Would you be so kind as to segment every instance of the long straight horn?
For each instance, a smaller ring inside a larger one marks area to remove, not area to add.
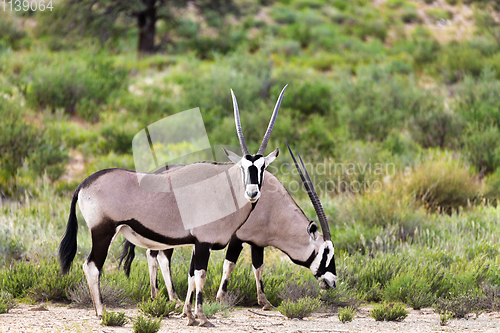
[[[250,154],[246,145],[244,137],[242,131],[240,120],[239,110],[236,98],[232,89],[231,88],[231,93],[232,97],[234,112],[236,128],[238,137],[242,151],[244,155],[250,155]]]
[[[303,183],[305,186],[310,199],[314,207],[320,223],[323,233],[323,237],[325,241],[331,241],[331,235],[329,227],[324,210],[318,196],[310,177],[304,163],[303,162],[297,150],[297,154],[301,163],[302,169],[299,165],[292,151],[287,142],[286,143],[289,151]],[[303,168],[304,174],[302,171]]]
[[[284,93],[288,85],[286,85],[282,90],[278,99],[275,106],[271,119],[264,137],[260,147],[257,153],[259,155],[264,155],[271,134],[275,123]]]

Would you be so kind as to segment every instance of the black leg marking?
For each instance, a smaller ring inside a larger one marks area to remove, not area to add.
[[[264,248],[259,246],[251,245],[251,254],[252,264],[255,269],[256,269],[260,268],[263,264],[264,258]]]
[[[228,280],[226,280],[228,279],[224,280],[222,287],[222,290],[225,292],[227,292]]]
[[[225,259],[234,263],[236,263],[237,260],[243,248],[243,246],[242,248],[243,242],[237,238],[233,236],[231,239],[227,250]]]
[[[199,293],[198,291],[197,298],[197,304],[201,306],[203,305],[203,294],[201,290]]]

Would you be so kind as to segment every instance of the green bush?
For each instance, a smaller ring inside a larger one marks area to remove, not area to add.
[[[108,312],[105,308],[102,313],[101,322],[102,325],[109,326],[124,326],[127,322],[128,321],[126,317],[124,312]]]
[[[207,301],[209,302],[203,302],[203,313],[209,318],[213,317],[216,313],[221,312],[224,317],[228,317],[229,315],[229,308],[226,304],[222,304],[218,302]]]
[[[460,43],[452,42],[443,49],[438,58],[437,62],[442,73],[446,80],[452,83],[456,82],[464,78],[468,74],[475,77],[479,76],[483,67],[483,57],[480,51],[464,43]]]
[[[441,313],[447,313],[445,312],[453,313],[453,318],[467,318],[468,314],[476,311],[481,310],[481,302],[482,298],[473,291],[472,290],[464,294],[458,295],[450,299],[445,299],[441,298],[436,300],[436,302],[433,306],[436,312]]]
[[[159,331],[161,327],[161,318],[154,319],[147,317],[142,316],[138,316],[134,322],[133,325],[133,332],[136,333],[155,333]]]
[[[321,307],[321,302],[318,298],[314,299],[307,296],[296,301],[286,300],[283,301],[278,308],[281,313],[289,318],[296,318],[301,319],[310,315],[316,311]]]
[[[6,313],[17,306],[13,298],[12,294],[3,290],[0,290],[0,314],[2,314]]]
[[[375,304],[370,312],[370,316],[377,321],[403,321],[407,317],[408,313],[403,304],[399,303],[385,303],[381,304]]]
[[[14,49],[18,49],[20,46],[22,40],[26,35],[25,31],[19,29],[19,25],[16,21],[15,17],[7,12],[2,10],[0,14],[0,52],[4,48],[12,47]]]
[[[143,313],[150,316],[157,317],[166,318],[175,310],[176,302],[174,301],[168,301],[166,297],[162,295],[158,295],[157,297],[152,300],[144,301],[139,305],[139,310]]]
[[[389,301],[399,301],[408,305],[417,310],[432,305],[433,295],[430,289],[429,289],[431,285],[427,279],[418,277],[419,275],[417,270],[407,270],[392,279],[386,287],[384,291],[384,298]]]
[[[412,195],[429,210],[434,211],[438,210],[442,212],[450,213],[462,207],[466,207],[479,196],[480,186],[474,176],[464,163],[450,155],[444,154],[431,154],[418,165],[414,169],[405,185],[405,191]]]
[[[339,321],[343,323],[350,322],[353,320],[357,312],[355,308],[351,306],[347,307],[345,307],[339,310],[338,315]]]
[[[95,121],[99,116],[99,106],[105,103],[113,92],[123,87],[126,82],[127,73],[124,69],[114,66],[112,61],[96,57],[91,61],[87,62],[77,61],[62,61],[57,67],[52,64],[45,66],[36,66],[31,73],[27,74],[31,79],[26,91],[26,99],[33,108],[49,108],[53,111],[58,108],[63,108],[68,115],[77,113],[88,120]]]
[[[56,180],[61,176],[64,170],[64,164],[67,160],[67,154],[66,149],[59,137],[55,136],[53,132],[49,130],[43,130],[31,124],[24,119],[25,114],[17,107],[15,103],[0,97],[0,125],[2,129],[0,132],[0,190],[13,195],[15,185],[13,181],[18,171],[25,163],[29,165],[30,171],[35,177],[41,175],[46,171],[51,179]]]
[[[500,165],[500,147],[498,144],[500,141],[500,129],[496,126],[489,126],[485,128],[479,128],[476,130],[471,130],[464,140],[464,149],[467,154],[468,159],[481,174],[488,174],[494,172]]]
[[[500,100],[497,98],[500,87],[500,81],[496,80],[496,72],[490,68],[484,68],[479,78],[475,79],[470,76],[466,76],[463,81],[458,85],[456,91],[457,101],[457,110],[461,117],[469,123],[473,129],[486,128],[492,125],[500,126]]]

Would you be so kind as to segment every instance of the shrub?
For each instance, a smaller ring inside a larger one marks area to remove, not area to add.
[[[436,300],[435,304],[433,306],[435,312],[440,313],[444,313],[448,312],[453,313],[453,318],[467,318],[468,314],[477,311],[481,310],[481,304],[482,298],[473,291],[471,290],[465,294],[461,294],[454,297],[450,299],[445,299],[441,298]]]
[[[114,66],[112,62],[96,57],[91,62],[63,61],[56,67],[52,64],[44,66],[40,65],[35,67],[30,74],[26,74],[33,78],[26,91],[26,99],[33,108],[49,108],[53,110],[63,108],[68,115],[77,113],[88,120],[94,121],[98,119],[99,106],[107,101],[110,94],[124,86],[126,82],[127,73],[124,69]]]
[[[19,48],[21,41],[26,35],[26,33],[18,28],[18,25],[13,16],[3,10],[0,14],[0,52],[4,45],[7,47],[11,47],[15,49]]]
[[[106,305],[111,306],[117,307],[122,306],[131,302],[125,291],[123,287],[116,286],[109,283],[107,279],[101,279],[100,286],[101,294],[103,301]],[[89,288],[87,283],[85,280],[81,280],[81,281],[71,288],[67,289],[67,298],[75,304],[79,306],[90,306],[93,304]]]
[[[159,331],[161,327],[161,318],[154,319],[147,317],[142,316],[138,316],[134,322],[133,325],[133,332],[136,333],[155,333]]]
[[[416,310],[432,305],[433,296],[430,290],[430,283],[424,278],[418,277],[417,270],[411,269],[393,278],[386,287],[384,291],[384,298],[390,301],[400,301],[410,306]]]
[[[450,213],[460,207],[466,207],[472,201],[478,197],[480,186],[466,166],[463,162],[449,155],[436,153],[430,155],[418,165],[414,169],[406,183],[405,190],[409,193],[415,195],[416,199],[420,202],[428,209],[432,211],[438,211]]]
[[[442,73],[449,82],[456,82],[464,78],[468,74],[477,77],[481,72],[483,65],[482,55],[480,51],[469,46],[469,45],[462,43],[455,43],[451,42],[448,46],[444,48],[438,59],[439,68],[442,69]]]
[[[449,311],[445,311],[441,313],[440,314],[440,325],[442,326],[447,326],[451,318],[453,318],[453,313]]]
[[[310,315],[321,307],[321,301],[317,298],[314,299],[308,296],[300,299],[296,301],[286,300],[283,301],[278,308],[281,313],[289,318],[296,318],[301,319]]]
[[[319,287],[317,281],[313,280],[307,280],[305,281],[301,279],[290,282],[284,286],[283,290],[278,293],[278,295],[282,300],[297,301],[302,298],[307,297],[314,299],[319,296]]]
[[[354,307],[345,307],[341,309],[340,309],[338,313],[339,322],[340,321],[343,323],[350,322],[353,320],[355,316],[357,311],[356,310]]]
[[[483,129],[493,125],[499,126],[500,122],[500,99],[498,99],[498,92],[500,89],[500,81],[496,80],[496,75],[495,71],[487,67],[482,70],[480,77],[476,79],[471,76],[466,76],[462,82],[456,87],[457,105],[457,109],[461,117],[466,121],[472,125],[472,128]]]
[[[495,200],[498,202],[500,199],[500,168],[498,168],[495,173],[492,174],[486,178],[485,182],[485,186],[483,194],[484,197],[489,200]]]
[[[127,319],[124,312],[108,312],[105,308],[102,313],[101,322],[102,325],[109,326],[122,326],[126,324],[128,320]]]
[[[2,314],[6,313],[17,306],[13,298],[12,294],[3,290],[0,290],[0,314]]]
[[[430,148],[434,147],[445,148],[454,148],[460,145],[459,139],[462,133],[464,125],[457,114],[445,110],[443,104],[439,103],[432,109],[423,110],[410,118],[410,132],[414,139],[424,148]]]
[[[408,313],[403,304],[399,303],[385,303],[381,304],[375,304],[370,312],[370,316],[377,321],[403,321],[407,317]]]
[[[224,317],[228,317],[229,315],[229,307],[228,305],[217,302],[208,301],[203,303],[203,311],[205,315],[209,318],[213,317],[217,312],[222,312]]]
[[[37,301],[46,301],[51,300],[56,301],[67,300],[66,290],[74,287],[82,278],[82,271],[76,273],[74,269],[67,275],[61,276],[59,264],[55,259],[45,259],[34,262],[17,262],[11,265],[9,270],[0,271],[0,289],[8,292],[17,298],[27,298]]]
[[[143,313],[150,316],[165,318],[171,313],[175,310],[176,302],[174,301],[168,301],[166,297],[161,294],[152,300],[144,301],[139,305],[139,310]]]
[[[489,127],[473,130],[464,140],[464,150],[467,152],[469,161],[475,166],[477,170],[483,174],[493,173],[500,165],[500,147],[497,142],[500,142],[500,129],[496,126],[487,126]]]

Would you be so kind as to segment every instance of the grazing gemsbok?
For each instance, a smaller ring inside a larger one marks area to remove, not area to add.
[[[189,287],[192,291],[196,287],[196,313],[202,326],[211,326],[202,310],[202,291],[206,276],[206,271],[211,250],[223,248],[229,243],[231,237],[246,220],[256,205],[260,194],[265,168],[275,159],[279,152],[278,148],[266,157],[263,156],[272,131],[286,86],[282,91],[275,106],[272,117],[257,154],[250,155],[242,134],[236,98],[232,92],[236,128],[244,157],[238,157],[235,153],[227,152],[228,156],[236,164],[221,164],[209,162],[194,163],[181,168],[171,168],[160,174],[134,172],[120,169],[106,169],[92,174],[77,187],[72,199],[67,229],[59,248],[60,262],[63,274],[68,272],[77,250],[77,236],[78,224],[76,214],[76,204],[78,200],[81,212],[91,232],[92,242],[92,249],[83,267],[89,286],[95,310],[98,316],[102,316],[103,306],[99,284],[101,271],[111,244],[120,232],[129,241],[138,246],[155,250],[163,250],[179,246],[194,245],[191,268],[189,276]],[[233,212],[193,228],[185,229],[182,213],[187,212],[180,209],[179,202],[189,203],[187,213],[193,218],[205,219],[209,216],[221,216],[220,211],[232,206]],[[189,318],[188,325],[198,324],[191,311],[190,301],[185,304],[184,311]],[[141,183],[153,185],[141,187]]]
[[[306,216],[276,177],[269,173],[265,177],[260,201],[248,219],[232,237],[227,251],[223,269],[223,275],[217,297],[218,301],[223,301],[227,291],[228,278],[241,252],[243,243],[251,244],[251,254],[253,269],[257,286],[258,303],[267,309],[272,306],[264,294],[262,278],[264,254],[264,246],[274,246],[288,255],[294,263],[310,268],[315,277],[319,280],[322,288],[336,286],[337,279],[334,256],[334,249],[326,217],[318,196],[303,162],[299,154],[299,159],[304,172],[300,168],[289,146],[288,148],[314,207],[323,231],[324,235],[319,234],[316,223],[308,220]],[[161,251],[147,251],[151,288],[151,296],[155,297],[158,292],[156,281],[157,271],[159,262],[170,299],[179,301],[174,289],[170,272],[170,266],[173,249]],[[132,261],[134,257],[134,245],[125,241],[121,260],[125,259],[124,270],[129,275]]]

